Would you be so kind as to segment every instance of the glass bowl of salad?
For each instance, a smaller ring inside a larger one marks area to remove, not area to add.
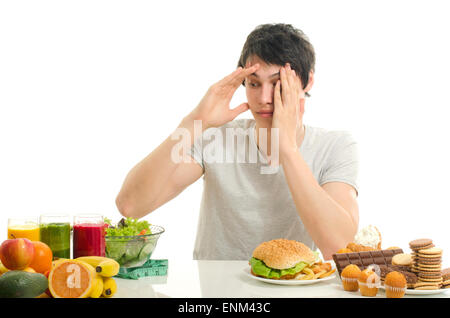
[[[151,224],[144,220],[140,221],[132,218],[124,218],[119,221],[117,225],[113,225],[109,219],[105,218],[105,256],[116,260],[122,268],[138,267],[147,262],[150,258],[156,246],[158,240],[161,235],[165,231],[163,227]]]

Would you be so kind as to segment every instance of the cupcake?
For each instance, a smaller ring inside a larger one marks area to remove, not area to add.
[[[358,291],[358,278],[361,272],[360,268],[353,264],[351,264],[346,266],[343,270],[341,274],[341,278],[344,290],[347,291]]]
[[[371,268],[367,268],[361,272],[358,278],[359,289],[361,293],[362,296],[368,296],[373,297],[377,295],[380,278]]]
[[[392,271],[386,275],[384,286],[385,286],[386,297],[389,298],[400,298],[404,296],[406,290],[407,284],[407,282],[405,276],[401,273],[396,271]]]

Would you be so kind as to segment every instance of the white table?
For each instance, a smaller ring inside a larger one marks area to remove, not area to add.
[[[362,297],[359,292],[347,292],[343,290],[340,280],[336,275],[335,279],[330,280],[311,285],[291,286],[284,286],[265,283],[248,277],[244,271],[249,266],[247,261],[209,261],[175,260],[169,259],[169,268],[167,276],[151,277],[140,278],[139,280],[116,279],[118,287],[115,297],[128,298],[159,298],[163,297],[186,298],[272,298],[300,298],[305,297],[324,298],[339,298]],[[405,295],[405,297],[441,297],[450,298],[450,289],[443,293],[432,295]],[[384,290],[380,289],[376,297],[385,298]]]

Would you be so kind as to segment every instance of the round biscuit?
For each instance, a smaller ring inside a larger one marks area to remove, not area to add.
[[[417,266],[427,267],[434,268],[439,268],[437,267],[441,268],[441,264],[433,264],[419,263],[421,264],[417,264]]]
[[[419,287],[431,285],[438,285],[438,283],[423,282],[419,281],[417,283],[416,281],[415,287]]]
[[[442,277],[441,273],[438,271],[419,271],[419,275],[424,276],[435,276]]]
[[[436,247],[432,247],[432,248],[423,249],[419,250],[419,254],[431,255],[442,254],[443,250],[440,248]]]
[[[419,280],[420,282],[433,283],[439,284],[442,283],[442,278],[438,279],[434,278],[419,278]]]
[[[416,252],[422,249],[426,249],[435,247],[435,245],[433,244],[429,244],[431,245],[425,245],[412,248],[414,247],[410,247],[412,251],[415,251]]]
[[[421,259],[421,258],[424,259],[435,259],[442,258],[442,254],[418,254],[418,258]]]
[[[440,259],[420,259],[417,264],[432,265],[436,265],[441,264],[442,260]]]
[[[413,288],[416,290],[438,290],[439,288],[439,286],[438,286],[428,285],[430,286],[417,287]]]
[[[396,265],[407,266],[412,264],[412,258],[411,254],[401,253],[400,253],[393,256],[391,261],[392,265]]]
[[[435,274],[429,273],[427,274],[421,273],[418,274],[419,279],[423,279],[421,278],[427,279],[431,279],[442,280],[442,276],[438,275],[440,274]]]
[[[409,242],[410,247],[415,247],[420,246],[429,245],[433,243],[431,239],[425,238],[419,238],[421,239],[416,239],[412,241]]]
[[[429,271],[440,271],[440,266],[436,265],[433,265],[433,267],[421,265],[421,266],[418,267],[419,270],[423,270],[424,271],[428,270]]]
[[[442,277],[442,275],[439,269],[427,269],[419,268],[419,272],[421,273],[428,274],[426,273],[430,274],[434,274],[438,275]]]
[[[428,274],[421,272],[417,273],[417,275],[419,279],[423,278],[428,279],[437,279],[442,280],[442,276],[438,275],[439,274],[428,273]]]
[[[433,265],[433,267],[428,266],[424,265],[418,265],[416,268],[420,270],[427,271],[437,271],[441,273],[441,269],[439,265]]]

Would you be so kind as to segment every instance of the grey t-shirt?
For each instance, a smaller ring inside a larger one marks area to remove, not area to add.
[[[213,260],[248,260],[256,246],[265,241],[280,238],[297,240],[316,250],[317,248],[300,219],[286,181],[283,168],[271,169],[257,146],[254,119],[241,119],[232,121],[221,127],[203,131],[202,138],[198,138],[190,150],[190,155],[203,167],[203,189],[197,233],[193,255],[194,259]],[[358,154],[357,143],[347,131],[330,131],[320,128],[305,125],[305,135],[299,150],[320,185],[335,181],[350,184],[358,191]]]

